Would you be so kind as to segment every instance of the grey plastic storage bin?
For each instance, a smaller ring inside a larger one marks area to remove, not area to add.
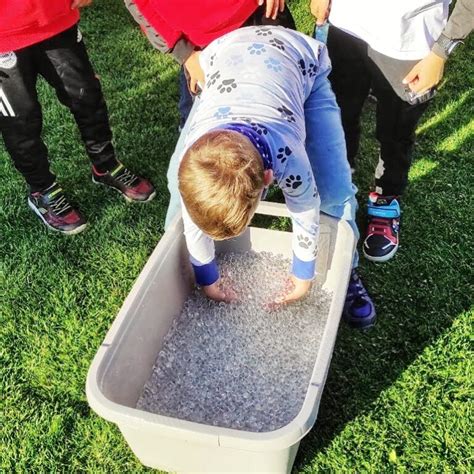
[[[153,414],[136,409],[136,404],[145,383],[150,377],[155,360],[173,320],[179,314],[185,300],[192,288],[193,279],[183,234],[182,219],[178,217],[161,239],[138,278],[92,362],[87,379],[87,395],[90,406],[102,417],[117,424],[132,450],[144,465],[172,472],[187,473],[217,472],[287,473],[291,470],[300,441],[312,427],[315,421],[333,350],[349,278],[354,245],[354,234],[347,223],[322,215],[318,262],[318,276],[325,288],[333,293],[330,311],[303,405],[298,415],[287,425],[275,431],[259,433],[216,427]],[[235,239],[218,243],[217,250],[239,252],[249,250],[275,252],[291,257],[291,233],[251,227],[243,235]],[[288,216],[286,205],[271,203],[261,203],[257,211],[262,214]]]

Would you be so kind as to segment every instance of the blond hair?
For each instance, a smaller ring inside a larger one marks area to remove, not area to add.
[[[244,231],[254,213],[264,186],[264,169],[262,160],[260,155],[249,139],[237,132],[225,130],[216,130],[207,133],[201,137],[186,151],[179,168],[179,190],[187,210],[194,223],[204,232],[215,240],[222,240],[236,236]]]

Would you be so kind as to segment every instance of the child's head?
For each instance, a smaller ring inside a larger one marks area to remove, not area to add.
[[[249,223],[256,209],[263,189],[271,181],[272,171],[265,171],[261,156],[248,138],[238,132],[227,130],[216,130],[207,133],[198,139],[185,153],[179,169],[179,189],[186,208],[193,222],[203,231],[215,240],[221,240],[237,236],[243,232]]]

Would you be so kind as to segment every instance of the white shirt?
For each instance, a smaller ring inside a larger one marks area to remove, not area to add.
[[[376,51],[393,58],[403,60],[417,60],[426,56],[446,25],[449,14],[449,8],[450,0],[332,0],[329,22],[335,26],[365,41]]]

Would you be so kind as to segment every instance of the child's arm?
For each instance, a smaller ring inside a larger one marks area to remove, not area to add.
[[[286,204],[291,214],[293,233],[292,245],[293,251],[293,262],[291,272],[291,279],[294,287],[291,292],[278,299],[276,303],[289,303],[301,298],[308,292],[315,275],[317,248],[319,233],[320,198],[314,181],[312,169],[305,150],[303,146],[294,151],[294,158],[287,166],[284,172],[277,177],[278,183],[284,194]]]
[[[77,9],[82,8],[88,6],[92,4],[92,0],[73,0],[71,4],[71,9]]]
[[[215,250],[214,241],[203,232],[194,224],[186,210],[182,201],[182,215],[184,227],[184,232],[192,266],[194,271],[196,283],[202,287],[202,291],[212,300],[230,302],[236,299],[235,293],[229,288],[223,288],[220,283],[219,272],[215,256]]]
[[[404,79],[403,83],[408,85],[414,93],[421,94],[434,87],[440,82],[443,76],[445,63],[449,55],[455,47],[459,43],[470,34],[474,27],[474,2],[471,0],[457,0],[456,4],[448,21],[440,37],[434,44],[430,53],[426,57],[416,64]]]
[[[148,23],[138,9],[133,0],[125,0],[125,5],[134,19],[139,25],[154,48],[163,53],[172,55],[177,62],[185,67],[190,77],[190,88],[192,92],[197,93],[197,83],[205,84],[205,76],[199,62],[200,51],[196,50],[196,46],[189,41],[184,37],[179,38],[172,47],[168,45],[160,33]],[[76,0],[79,1],[90,1],[88,0]]]

